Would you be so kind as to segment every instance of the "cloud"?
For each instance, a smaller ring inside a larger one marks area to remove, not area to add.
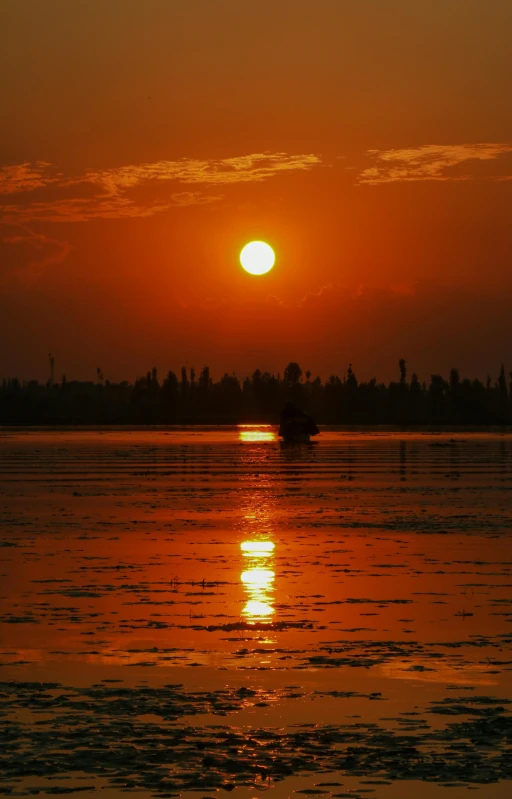
[[[25,163],[0,167],[0,195],[6,195],[30,191],[56,181],[57,178],[51,176],[50,170],[51,166],[48,162],[39,161],[34,164]]]
[[[299,303],[299,307],[313,306],[333,297],[334,295],[337,299],[339,293],[346,290],[342,285],[332,282],[320,287],[317,291],[308,291]]]
[[[307,170],[320,163],[320,159],[315,154],[290,155],[283,153],[260,153],[218,160],[183,159],[135,165],[100,171],[88,170],[83,178],[102,187],[109,193],[115,193],[119,190],[133,187],[143,182],[154,180],[168,180],[191,184],[228,184],[244,182],[261,182],[281,172],[296,170]]]
[[[374,161],[374,165],[365,169],[359,175],[358,184],[374,184],[409,181],[460,181],[469,180],[482,175],[478,162],[493,162],[493,172],[483,172],[483,177],[495,180],[511,179],[512,173],[512,164],[508,163],[507,155],[512,154],[512,144],[479,143],[475,144],[443,145],[423,145],[415,148],[383,150],[369,150],[368,154]],[[503,174],[503,167],[508,168],[507,174]]]
[[[416,287],[412,284],[403,283],[390,285],[384,288],[371,286],[364,284],[355,287],[351,287],[335,282],[331,282],[322,286],[316,291],[310,291],[302,298],[297,307],[302,308],[329,308],[334,309],[342,304],[352,303],[359,299],[367,299],[375,295],[393,298],[399,296],[413,296],[416,292]]]
[[[15,222],[32,222],[36,221],[59,222],[85,222],[94,219],[140,218],[149,217],[173,207],[181,207],[193,205],[202,205],[220,201],[223,195],[203,195],[198,192],[180,192],[170,194],[168,201],[164,202],[137,202],[119,194],[111,196],[99,196],[86,199],[82,198],[54,200],[44,202],[32,203],[26,207],[11,205],[3,206],[4,221]]]
[[[0,284],[13,279],[29,284],[35,280],[46,267],[62,263],[73,247],[67,242],[55,239],[40,233],[35,232],[25,225],[0,224],[0,262],[2,266],[0,274]]]
[[[29,221],[80,222],[98,218],[148,217],[176,206],[201,205],[222,201],[223,194],[197,190],[175,191],[180,185],[212,187],[251,182],[262,182],[282,173],[310,170],[321,162],[315,154],[257,153],[218,160],[182,159],[130,165],[104,170],[89,170],[78,176],[65,176],[60,173],[55,174],[52,165],[45,162],[4,167],[0,175],[0,194],[18,196],[2,208],[4,221]],[[85,188],[93,191],[89,196],[83,196]],[[64,197],[54,195],[64,190],[68,196]],[[162,198],[162,186],[170,189]]]
[[[322,315],[329,313],[332,318],[337,318],[338,311],[354,305],[359,301],[364,302],[401,300],[413,297],[417,290],[415,285],[404,283],[378,287],[365,284],[350,286],[335,282],[330,282],[302,295],[281,297],[273,293],[257,296],[249,296],[244,293],[237,294],[232,293],[228,296],[209,297],[205,299],[195,296],[187,301],[180,300],[183,308],[232,309],[242,309],[244,314],[250,309],[259,309],[263,314],[274,309],[291,314],[315,312],[321,311]]]
[[[179,192],[171,195],[171,204],[177,206],[201,205],[219,201],[223,199],[223,195],[204,195],[197,192]]]

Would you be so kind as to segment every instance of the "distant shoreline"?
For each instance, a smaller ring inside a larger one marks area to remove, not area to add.
[[[180,424],[133,424],[129,423],[89,424],[42,424],[34,423],[4,424],[0,423],[0,434],[25,430],[34,432],[69,431],[67,432],[90,431],[106,432],[120,430],[128,432],[142,432],[146,431],[159,432],[177,432],[190,429],[206,432],[220,430],[239,430],[260,428],[272,428],[277,433],[279,427],[277,423],[264,422],[257,422],[186,423]],[[395,425],[389,424],[355,424],[347,424],[319,425],[320,432],[372,432],[413,434],[417,433],[427,435],[471,434],[477,432],[493,434],[512,434],[512,425],[461,425],[444,425],[422,424]]]
[[[451,369],[448,380],[438,374],[432,374],[429,383],[419,381],[415,373],[408,379],[406,362],[401,358],[398,362],[398,380],[385,384],[374,379],[359,382],[350,363],[342,378],[334,374],[323,382],[309,371],[303,372],[298,363],[290,362],[281,374],[274,375],[257,369],[241,382],[235,374],[224,374],[220,380],[214,382],[206,365],[197,376],[194,370],[182,367],[180,377],[170,370],[162,381],[154,368],[131,384],[127,382],[115,383],[105,379],[98,367],[96,382],[68,381],[64,375],[59,383],[54,380],[53,373],[45,385],[34,381],[22,382],[16,378],[4,379],[0,385],[0,425],[27,426],[91,426],[106,425],[125,426],[265,424],[277,423],[285,402],[293,401],[314,419],[317,424],[352,425],[392,425],[402,427],[422,425],[443,426],[454,428],[481,426],[506,426],[512,424],[512,371],[506,374],[503,364],[495,380],[463,379],[456,368]]]

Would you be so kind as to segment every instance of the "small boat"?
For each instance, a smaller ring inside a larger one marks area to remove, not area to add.
[[[311,436],[319,435],[319,429],[311,417],[303,411],[294,403],[288,402],[281,413],[279,433],[278,434],[286,443],[309,443]]]

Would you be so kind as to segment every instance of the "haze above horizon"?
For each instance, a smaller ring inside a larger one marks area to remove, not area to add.
[[[456,368],[470,377],[510,368],[511,304],[512,108],[510,101],[512,5],[506,0],[430,3],[309,0],[282,1],[189,0],[185,3],[125,0],[39,3],[35,0],[5,0],[0,9],[0,102],[4,112],[0,140],[0,295],[1,376],[47,379],[47,352],[53,352],[60,370],[76,380],[93,376],[98,365],[114,380],[159,369],[209,365],[215,375],[234,370],[241,376],[258,368],[276,373],[291,360],[326,377],[353,363],[359,374],[389,381],[401,356],[422,377]],[[268,241],[276,253],[276,266],[256,280],[241,269],[238,255],[246,242]]]

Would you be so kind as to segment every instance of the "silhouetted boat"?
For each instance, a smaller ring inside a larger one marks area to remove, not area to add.
[[[319,430],[316,424],[311,417],[299,408],[295,403],[288,402],[281,413],[280,420],[279,435],[285,442],[304,443],[309,443],[311,436],[319,435]]]

